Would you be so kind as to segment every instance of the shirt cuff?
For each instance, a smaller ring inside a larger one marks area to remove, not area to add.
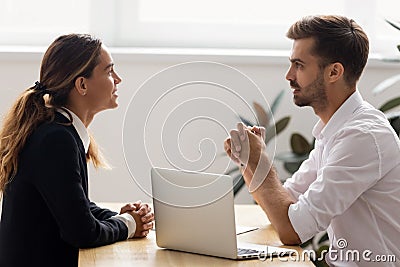
[[[306,242],[311,238],[317,233],[319,232],[317,224],[314,218],[307,208],[309,207],[301,202],[297,202],[290,205],[288,211],[288,216],[291,223],[295,231],[298,235],[302,243]]]
[[[127,213],[122,213],[124,214],[119,214],[111,217],[111,218],[115,218],[120,220],[124,222],[126,225],[128,229],[128,235],[127,239],[131,238],[134,236],[136,229],[136,223],[134,219],[131,215]]]
[[[288,184],[288,179],[291,179],[289,178],[288,178],[283,185],[283,186],[289,194],[293,199],[293,200],[298,201],[299,197],[301,194],[297,192],[294,191]]]

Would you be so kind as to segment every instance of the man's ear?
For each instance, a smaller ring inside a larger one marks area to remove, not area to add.
[[[328,81],[331,82],[335,82],[343,77],[344,73],[344,68],[342,64],[338,62],[331,64],[328,68]]]
[[[85,96],[87,93],[87,89],[85,84],[86,80],[84,77],[78,77],[75,81],[75,88],[80,95]]]

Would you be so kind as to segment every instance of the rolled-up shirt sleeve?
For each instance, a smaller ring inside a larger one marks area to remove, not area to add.
[[[376,141],[376,137],[364,129],[353,127],[341,131],[331,138],[326,146],[324,151],[321,150],[321,160],[315,179],[304,193],[298,195],[298,201],[290,206],[288,211],[288,215],[294,229],[303,243],[319,232],[327,229],[332,219],[346,211],[362,193],[372,186],[382,177],[381,168],[381,160],[379,148]]]
[[[316,178],[317,172],[316,159],[315,155],[318,154],[318,149],[315,149],[310,152],[309,158],[303,162],[296,173],[294,173],[292,177],[287,179],[283,185],[290,194],[294,200],[298,201],[299,197],[306,192],[310,185]]]

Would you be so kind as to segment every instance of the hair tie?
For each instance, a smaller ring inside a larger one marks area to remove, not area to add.
[[[38,81],[36,81],[34,87],[32,88],[39,91],[46,90],[46,86],[45,86],[41,83]]]
[[[49,92],[46,87],[46,86],[41,83],[38,81],[36,81],[34,87],[33,85],[33,89],[39,92],[44,93],[44,94],[49,93]]]

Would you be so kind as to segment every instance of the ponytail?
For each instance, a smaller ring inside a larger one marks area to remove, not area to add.
[[[54,109],[45,105],[44,93],[48,93],[44,90],[37,90],[37,85],[24,91],[18,98],[6,115],[1,129],[0,130],[0,192],[4,191],[6,184],[10,182],[17,172],[19,155],[26,142],[27,139],[33,131],[36,128],[45,121],[52,121],[54,118]]]
[[[110,165],[109,164],[103,155],[92,134],[89,134],[90,139],[90,143],[87,154],[86,153],[86,158],[89,163],[90,160],[95,168],[99,168],[100,167],[106,169],[111,169]]]

